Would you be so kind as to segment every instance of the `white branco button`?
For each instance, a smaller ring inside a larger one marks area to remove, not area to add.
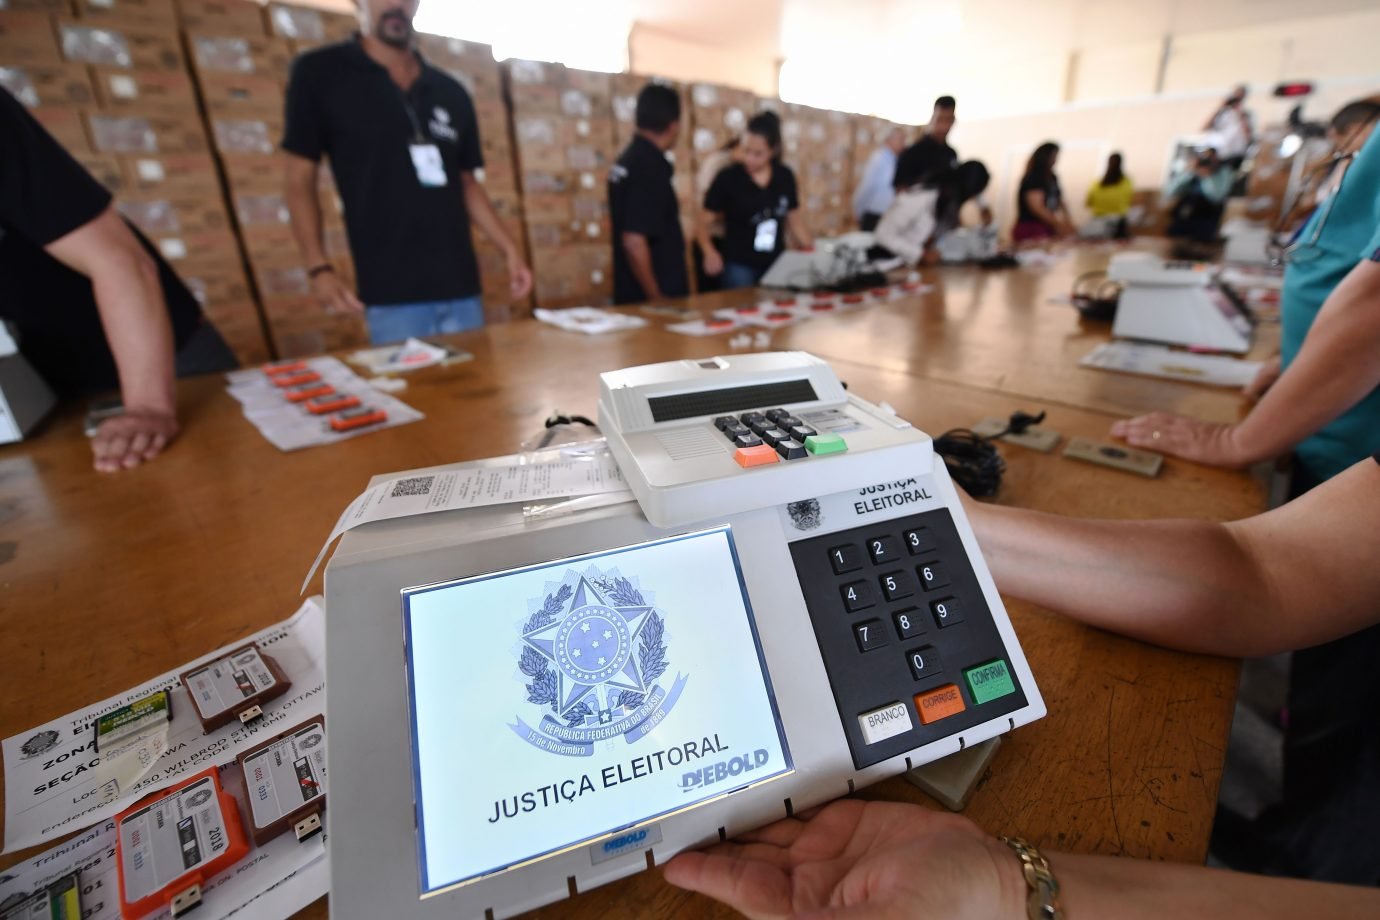
[[[898,702],[857,716],[864,740],[868,744],[874,744],[911,730],[913,724],[906,704]]]

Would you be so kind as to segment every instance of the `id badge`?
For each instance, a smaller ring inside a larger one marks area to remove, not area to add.
[[[774,218],[762,221],[757,225],[754,242],[754,250],[758,252],[771,252],[775,250],[777,237],[778,221]]]
[[[448,181],[439,147],[434,144],[411,144],[409,149],[419,183],[425,188],[439,188],[448,186]]]

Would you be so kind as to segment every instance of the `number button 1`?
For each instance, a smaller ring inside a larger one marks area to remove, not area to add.
[[[910,608],[893,614],[893,618],[899,636],[903,641],[925,632],[925,627],[919,611],[915,608]]]
[[[856,545],[850,544],[831,548],[828,553],[833,570],[835,574],[842,574],[862,569],[863,561],[861,553]]]
[[[887,645],[889,641],[884,627],[879,620],[870,620],[865,622],[853,625],[853,630],[859,649],[864,652]]]
[[[962,607],[958,600],[954,598],[947,598],[930,603],[930,606],[936,622],[941,629],[964,621],[964,617]]]
[[[924,646],[907,653],[908,663],[913,676],[917,681],[928,677],[943,670],[941,658],[932,646]]]
[[[879,564],[890,562],[899,556],[899,549],[896,538],[890,536],[872,537],[867,540],[868,550],[874,564]]]
[[[843,586],[841,590],[846,610],[852,612],[873,606],[875,601],[872,587],[868,582],[858,581]]]

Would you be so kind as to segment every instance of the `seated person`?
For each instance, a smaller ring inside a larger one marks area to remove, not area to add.
[[[928,265],[937,260],[937,255],[930,245],[932,239],[957,225],[959,210],[965,202],[978,196],[987,186],[990,174],[979,161],[968,161],[953,169],[942,171],[925,182],[898,192],[875,229],[876,245],[868,253],[875,261],[898,256],[911,267],[924,260]]]
[[[111,194],[84,170],[9,93],[0,88],[0,318],[15,326],[21,353],[60,396],[75,397],[119,386],[124,414],[104,421],[92,441],[96,469],[105,472],[131,468],[156,457],[177,435],[174,376],[223,371],[237,366],[233,355],[202,314],[199,304],[150,244],[116,213]]]
[[[1198,154],[1191,169],[1175,177],[1165,191],[1165,198],[1171,202],[1171,219],[1167,233],[1170,238],[1179,238],[1198,243],[1211,243],[1217,240],[1226,200],[1230,194],[1233,181],[1233,171],[1222,164],[1214,150],[1206,149]]]
[[[1092,214],[1092,218],[1079,234],[1085,237],[1096,238],[1128,239],[1129,235],[1127,219],[1132,203],[1134,191],[1131,181],[1124,173],[1121,153],[1113,153],[1109,157],[1104,176],[1090,187],[1085,202]]]
[[[1380,622],[1380,569],[1373,564],[1374,522],[1380,511],[1379,459],[1363,461],[1312,493],[1263,515],[1227,525],[1195,520],[1122,522],[1075,519],[967,502],[971,522],[1000,589],[1097,627],[1168,647],[1215,655],[1258,655],[1319,643]],[[1057,886],[1054,898],[1043,898],[1028,885],[1017,853],[964,817],[908,804],[846,799],[702,851],[678,854],[664,869],[668,882],[719,899],[751,917],[884,918],[1014,918],[1055,915],[1062,908],[1070,918],[1237,917],[1380,917],[1380,891],[1114,856],[1044,853]],[[1377,876],[1372,835],[1369,831],[1354,847]],[[1372,782],[1380,765],[1372,759],[1351,767]]]
[[[1036,148],[1029,159],[1019,187],[1017,205],[1017,221],[1013,229],[1012,238],[1014,243],[1037,242],[1072,235],[1072,223],[1063,199],[1060,184],[1053,170],[1060,150],[1054,142],[1044,142]]]

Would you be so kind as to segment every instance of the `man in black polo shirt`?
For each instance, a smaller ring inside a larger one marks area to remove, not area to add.
[[[174,376],[219,371],[236,367],[236,361],[212,326],[204,321],[198,303],[149,243],[117,214],[110,193],[83,169],[6,90],[0,89],[0,317],[15,329],[20,352],[58,394],[71,398],[119,386],[123,407],[122,415],[105,420],[92,438],[95,468],[105,473],[130,468],[156,457],[178,434]]]
[[[286,100],[286,196],[294,232],[309,267],[315,294],[329,310],[365,311],[374,343],[475,328],[484,322],[478,266],[470,235],[470,218],[506,253],[512,296],[522,298],[531,290],[532,276],[473,173],[483,165],[475,112],[471,97],[456,80],[426,63],[416,51],[412,22],[419,0],[360,0],[364,35],[302,54],[293,64]],[[336,275],[324,253],[320,207],[316,192],[319,161],[327,155],[344,207],[350,245],[358,275],[359,297]]]
[[[686,254],[678,203],[671,181],[674,169],[665,153],[674,147],[681,128],[679,94],[671,87],[650,83],[639,92],[636,109],[636,134],[609,174],[608,191],[613,230],[614,298],[617,305],[688,295]]]
[[[923,134],[899,155],[893,181],[894,189],[899,192],[918,186],[926,186],[940,173],[957,167],[959,160],[957,152],[946,141],[956,121],[956,102],[953,96],[943,95],[935,100],[931,116]],[[983,225],[991,225],[993,218],[991,208],[983,196],[978,196],[976,200]]]

